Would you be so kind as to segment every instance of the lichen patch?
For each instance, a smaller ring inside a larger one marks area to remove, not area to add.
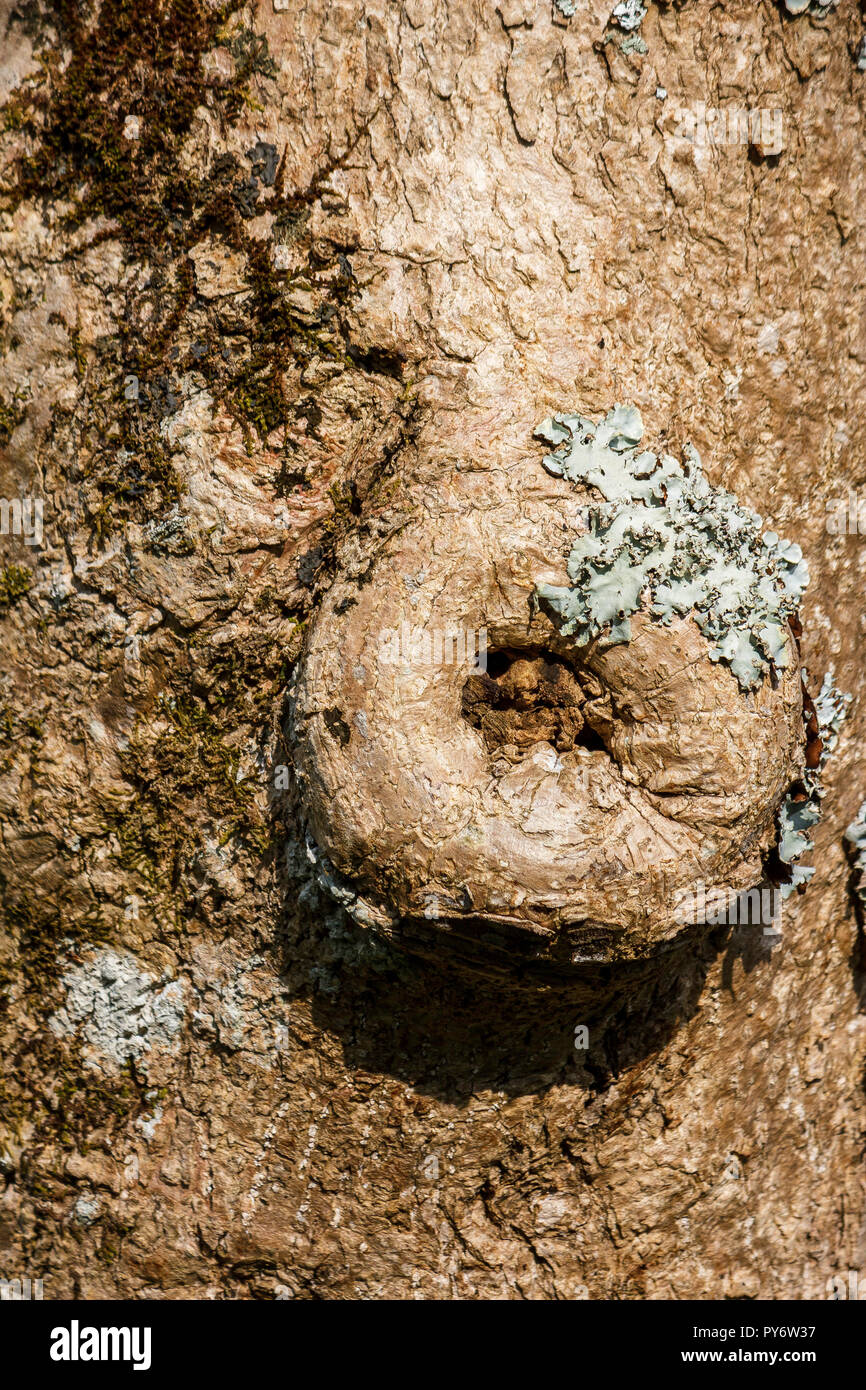
[[[638,448],[644,432],[640,414],[634,406],[617,406],[598,424],[578,414],[558,414],[539,424],[535,434],[556,447],[543,461],[549,472],[600,492],[605,500],[589,509],[589,532],[575,539],[567,565],[571,586],[538,585],[538,603],[579,646],[601,637],[608,646],[631,640],[630,618],[649,599],[651,617],[668,626],[675,616],[693,615],[703,634],[714,642],[709,658],[727,664],[745,692],[758,686],[770,668],[787,666],[786,619],[794,613],[808,581],[808,569],[799,546],[761,529],[761,516],[741,506],[729,492],[709,484],[695,448],[686,444],[684,461]]]
[[[89,959],[69,970],[62,978],[66,991],[65,1003],[49,1018],[49,1026],[58,1037],[80,1037],[85,1064],[93,1070],[119,1071],[129,1061],[142,1062],[146,1070],[146,1056],[153,1048],[170,1049],[182,1026],[185,1015],[184,987],[181,981],[155,977],[142,969],[132,954],[101,948]]]

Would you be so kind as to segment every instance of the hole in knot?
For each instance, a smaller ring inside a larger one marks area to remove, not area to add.
[[[490,755],[521,756],[539,742],[548,742],[559,752],[569,752],[577,746],[606,751],[602,739],[585,721],[583,710],[585,696],[576,673],[566,661],[548,652],[513,651],[505,649],[489,653],[486,672],[473,672],[466,681],[462,696],[462,716],[481,733]]]

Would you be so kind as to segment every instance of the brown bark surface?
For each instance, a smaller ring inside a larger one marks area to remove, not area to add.
[[[640,31],[648,52],[630,51],[597,0],[567,19],[546,0],[269,0],[234,10],[197,0],[103,0],[102,6],[1,3],[0,495],[44,500],[42,545],[0,537],[0,884],[4,924],[0,939],[0,1277],[43,1276],[46,1297],[624,1298],[824,1298],[828,1278],[866,1268],[863,960],[842,834],[865,798],[864,536],[828,533],[826,503],[866,487],[866,73],[856,65],[863,21],[851,0],[821,18],[742,0],[652,5]],[[380,515],[415,486],[472,488],[482,510],[507,474],[540,469],[532,428],[554,409],[599,416],[620,400],[640,406],[650,446],[697,445],[708,474],[803,548],[813,576],[802,609],[801,655],[814,693],[828,669],[853,702],[828,769],[811,886],[785,904],[778,944],[750,925],[696,933],[660,958],[600,971],[572,991],[480,979],[429,953],[418,959],[355,923],[321,885],[307,855],[294,784],[288,691],[332,586],[363,581]],[[677,113],[710,107],[782,113],[783,147],[683,140]]]

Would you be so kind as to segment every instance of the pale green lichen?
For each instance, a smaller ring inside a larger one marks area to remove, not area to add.
[[[814,788],[819,798],[824,796],[824,790],[820,780],[824,767],[837,746],[840,731],[852,699],[851,695],[840,691],[834,684],[835,669],[831,666],[824,677],[821,689],[815,701],[815,708],[822,745],[821,759],[818,768],[813,772],[806,772],[806,784],[810,789]],[[804,680],[807,674],[804,670]]]
[[[778,822],[780,834],[778,849],[779,858],[786,864],[791,866],[791,880],[780,888],[785,899],[801,885],[807,883],[815,873],[814,867],[800,865],[793,862],[815,847],[809,834],[820,819],[820,805],[815,801],[808,799],[798,802],[790,796],[785,799],[778,813]]]
[[[577,7],[576,0],[554,0],[555,7],[565,18],[571,18],[576,12]]]
[[[782,898],[787,898],[802,884],[806,883],[814,876],[815,868],[794,863],[805,853],[815,848],[809,835],[821,817],[821,801],[825,794],[823,771],[838,742],[839,733],[852,697],[840,691],[834,684],[834,670],[832,666],[824,677],[821,689],[815,701],[815,711],[821,743],[820,759],[817,767],[806,771],[801,785],[787,796],[778,813],[779,839],[777,850],[780,859],[792,868],[790,881],[781,887]],[[804,683],[808,674],[803,671]]]
[[[852,857],[854,869],[857,875],[853,887],[861,912],[866,908],[866,800],[861,805],[855,819],[844,832],[844,838],[852,847]]]
[[[839,0],[814,0],[784,0],[785,9],[792,15],[798,15],[808,11],[820,18],[826,17],[838,4]]]
[[[704,635],[711,640],[710,659],[727,663],[744,691],[756,687],[772,665],[783,669],[788,663],[785,621],[795,611],[809,578],[800,547],[761,529],[762,517],[741,507],[730,493],[707,482],[697,451],[687,443],[684,461],[639,448],[644,428],[636,407],[617,405],[599,424],[577,414],[558,414],[544,421],[534,433],[555,447],[543,460],[549,472],[598,490],[606,501],[589,509],[589,531],[575,539],[568,561],[569,587],[541,584],[535,593],[538,603],[579,646],[600,638],[607,646],[631,640],[630,617],[650,600],[648,611],[661,624],[691,613]]]
[[[618,27],[627,32],[638,29],[647,13],[647,7],[638,0],[620,0],[613,10],[610,18]]]

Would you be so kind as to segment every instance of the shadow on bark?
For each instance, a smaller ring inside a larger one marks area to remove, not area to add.
[[[438,1100],[460,1105],[479,1090],[493,1089],[511,1096],[540,1093],[558,1084],[576,1085],[590,1093],[602,1092],[623,1072],[659,1051],[695,1011],[708,970],[726,943],[736,954],[731,928],[691,928],[644,960],[613,966],[586,966],[563,982],[519,977],[487,979],[444,960],[436,961],[405,953],[372,936],[309,884],[288,894],[303,911],[287,913],[278,941],[281,974],[289,993],[310,999],[315,1025],[341,1038],[346,1066],[354,1071],[389,1075]]]

